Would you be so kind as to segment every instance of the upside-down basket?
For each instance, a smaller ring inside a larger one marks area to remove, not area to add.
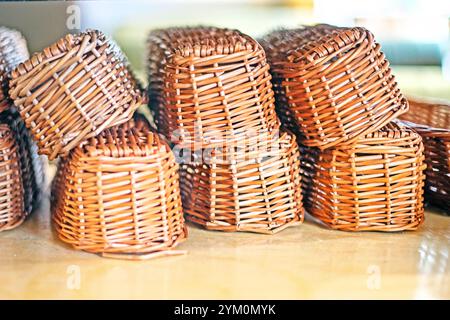
[[[354,145],[340,145],[335,148],[320,152],[314,168],[313,184],[309,201],[305,202],[307,211],[333,229],[348,231],[391,231],[414,230],[424,221],[423,195],[424,175],[423,171],[425,167],[424,163],[423,146],[421,139],[417,132],[393,122],[383,128],[360,139]]]
[[[401,120],[406,120],[408,125],[418,132],[422,137],[425,149],[425,161],[427,165],[426,173],[425,192],[425,198],[435,205],[444,209],[450,215],[450,104],[444,102],[434,101],[425,101],[409,99],[410,107],[409,112],[401,116]]]
[[[57,232],[60,238],[76,248],[108,257],[131,259],[145,259],[163,255],[184,253],[172,249],[185,239],[186,235],[179,187],[178,166],[168,144],[157,135],[149,130],[148,124],[127,123],[106,130],[96,137],[89,139],[85,145],[73,149],[68,158],[62,159],[53,187],[53,197],[56,201],[52,209]]]
[[[240,135],[244,135],[251,131],[257,134],[263,134],[279,127],[279,121],[276,115],[274,103],[274,93],[272,89],[271,77],[263,48],[252,38],[235,30],[206,27],[195,27],[191,28],[171,28],[152,31],[148,39],[148,55],[149,103],[159,130],[172,142],[194,149],[217,145],[221,146],[226,141]]]
[[[203,152],[202,158],[190,163],[181,164],[180,177],[184,208],[187,219],[211,230],[232,231],[244,231],[271,234],[282,230],[289,226],[303,222],[303,210],[301,189],[299,152],[294,135],[282,131],[279,135],[258,136],[232,145],[228,144],[228,149],[220,148],[214,148]]]
[[[344,28],[323,24],[289,30],[281,30],[270,33],[260,41],[265,49],[274,79],[278,113],[283,123],[290,123],[302,136],[301,142],[306,146],[324,149],[338,145],[354,143],[357,139],[380,128],[399,115],[407,111],[408,103],[399,90],[388,63],[372,33],[362,27]]]
[[[121,124],[129,120],[142,101],[141,91],[133,76],[128,69],[126,59],[115,44],[99,31],[87,31],[75,35],[69,34],[41,52],[35,54],[28,60],[18,65],[11,74],[10,89],[9,93],[22,117],[36,140],[41,154],[47,155],[50,160],[62,155],[67,155],[70,150],[89,138],[97,135],[106,128]]]

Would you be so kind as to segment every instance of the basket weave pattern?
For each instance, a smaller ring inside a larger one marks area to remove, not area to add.
[[[264,51],[255,40],[235,30],[201,27],[195,28],[171,28],[151,32],[148,41],[149,100],[158,128],[167,138],[180,145],[195,149],[199,149],[205,146],[210,147],[216,143],[220,145],[229,140],[246,133],[250,130],[260,133],[268,132],[279,127],[279,122],[275,112],[274,97],[269,70]]]
[[[301,190],[299,152],[295,137],[283,131],[279,138],[270,140],[270,138],[261,140],[259,145],[250,141],[242,150],[227,154],[225,150],[215,149],[207,163],[190,163],[181,165],[181,180],[182,192],[187,219],[199,224],[211,230],[232,231],[245,231],[271,234],[282,230],[289,226],[303,221],[303,211]]]
[[[395,123],[389,125],[360,139],[353,145],[349,146],[343,145],[321,152],[315,165],[314,185],[311,192],[311,199],[305,203],[309,212],[332,228],[347,231],[391,231],[414,230],[424,221],[423,206],[424,163],[423,146],[420,136],[414,131],[401,126]]]
[[[72,149],[89,138],[97,135],[106,128],[123,123],[129,120],[142,101],[141,93],[138,85],[129,71],[124,57],[115,44],[98,31],[89,31],[74,35],[68,35],[41,52],[35,54],[28,60],[20,64],[11,74],[10,89],[10,95],[38,144],[40,153],[47,155],[50,161],[60,155],[66,155]]]
[[[0,208],[0,231],[8,230],[16,227],[22,223],[26,216],[24,209],[22,178],[21,175],[17,143],[10,128],[5,124],[0,124]]]
[[[26,41],[20,32],[4,27],[0,27],[0,113],[10,108],[9,98],[7,93],[8,89],[9,74],[19,63],[29,58],[29,55]]]
[[[446,210],[447,214],[450,214],[450,105],[445,103],[431,101],[427,102],[410,99],[410,109],[408,113],[402,115],[401,119],[411,121],[406,124],[410,126],[420,134],[424,142],[425,150],[425,161],[427,165],[426,173],[425,194],[426,198],[436,205]]]
[[[343,144],[352,144],[360,137],[377,130],[399,115],[407,111],[408,103],[399,90],[388,63],[371,33],[363,28],[341,28],[323,24],[299,29],[274,31],[263,38],[261,42],[266,51],[269,62],[272,66],[277,98],[277,110],[284,123],[295,121],[295,125],[302,136],[302,143],[307,146],[324,149]]]
[[[52,211],[58,234],[61,239],[79,249],[112,257],[130,259],[145,259],[162,255],[182,253],[171,249],[186,238],[178,177],[178,166],[168,144],[148,129],[148,125],[124,125],[108,129],[97,137],[91,138],[85,146],[75,148],[61,164],[53,186],[53,197],[58,200],[53,204]]]

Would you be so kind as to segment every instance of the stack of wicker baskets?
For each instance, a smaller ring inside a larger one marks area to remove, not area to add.
[[[287,132],[279,130],[280,123],[276,115],[270,72],[263,48],[252,38],[235,30],[206,27],[174,28],[151,31],[148,41],[148,58],[149,100],[159,130],[174,143],[182,156],[181,177],[183,204],[188,219],[209,229],[227,231],[247,231],[271,234],[303,220],[299,167],[299,153],[294,136]]]
[[[424,142],[425,148],[425,161],[427,165],[426,173],[425,196],[431,203],[444,209],[446,214],[450,214],[450,104],[437,101],[422,101],[413,99],[409,99],[410,109],[408,113],[404,114],[400,117],[409,126],[413,128],[420,134]]]
[[[74,35],[70,34],[18,65],[11,73],[9,93],[23,120],[37,144],[40,154],[47,155],[50,160],[60,157],[60,163],[52,189],[52,210],[57,232],[61,239],[79,249],[108,256],[129,259],[144,259],[166,254],[181,253],[172,249],[186,237],[179,188],[177,163],[168,145],[149,129],[148,123],[141,118],[133,120],[133,114],[143,101],[142,91],[128,67],[126,59],[114,42],[98,31],[90,30]]]
[[[21,224],[30,213],[39,205],[39,201],[45,182],[45,174],[43,168],[43,160],[37,153],[37,148],[23,122],[13,107],[8,95],[8,83],[12,69],[29,57],[26,41],[18,31],[0,27],[0,132],[0,147],[1,158],[0,162],[2,183],[0,189],[1,196],[0,221],[0,231],[14,228]]]
[[[302,152],[305,205],[311,214],[334,229],[353,231],[373,230],[382,231],[414,230],[424,221],[423,212],[423,146],[420,136],[414,131],[391,121],[408,110],[408,103],[399,90],[388,63],[371,33],[363,28],[341,28],[324,24],[296,29],[275,31],[264,37],[261,42],[266,51],[274,79],[277,101],[277,110],[284,125],[298,134]]]

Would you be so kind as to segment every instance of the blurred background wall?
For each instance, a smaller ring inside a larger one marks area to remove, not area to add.
[[[129,58],[134,68],[144,82],[145,37],[150,29],[170,26],[197,25],[202,24],[236,28],[255,37],[259,37],[270,30],[281,27],[291,27],[322,22],[345,26],[365,26],[373,32],[391,62],[401,88],[409,95],[434,97],[450,99],[450,1],[446,0],[271,0],[220,0],[216,1],[200,0],[114,0],[112,1],[9,1],[0,3],[0,24],[18,29],[27,37],[31,51],[40,50],[68,32],[75,32],[89,28],[97,28],[109,34],[117,41]]]

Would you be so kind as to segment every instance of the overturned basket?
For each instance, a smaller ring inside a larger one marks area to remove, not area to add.
[[[234,145],[229,144],[227,149],[217,148],[205,151],[203,159],[199,159],[195,162],[181,164],[180,177],[185,212],[188,219],[211,230],[232,231],[245,231],[271,234],[282,230],[291,225],[297,224],[303,221],[303,212],[300,175],[299,151],[294,136],[286,132],[281,132],[280,136],[273,137],[261,136],[242,141]]]
[[[0,117],[0,122],[8,124],[16,141],[18,154],[20,162],[21,174],[24,192],[24,209],[27,214],[29,214],[38,207],[41,198],[46,185],[45,162],[42,156],[38,155],[37,147],[25,125],[23,121],[17,113],[9,110],[3,113]]]
[[[310,195],[311,199],[305,202],[308,212],[322,221],[333,229],[348,231],[391,231],[414,230],[424,221],[423,194],[424,175],[423,152],[423,145],[420,136],[414,131],[395,123],[391,123],[381,129],[360,139],[353,145],[344,145],[321,152],[315,165],[314,184]]]
[[[279,122],[275,112],[274,99],[269,68],[263,48],[252,38],[235,30],[206,27],[196,27],[194,28],[170,28],[151,32],[148,39],[148,54],[149,104],[159,129],[170,141],[186,147],[197,149],[219,145],[251,130],[257,134],[263,134],[279,127]]]
[[[425,192],[425,196],[431,203],[444,209],[450,215],[450,104],[442,102],[432,101],[427,102],[411,99],[409,99],[410,104],[410,108],[409,112],[401,116],[401,119],[409,121],[406,125],[410,126],[420,134],[424,142],[425,152],[425,161],[427,165],[426,173]]]
[[[7,93],[8,89],[8,84],[10,72],[21,62],[29,58],[29,55],[26,41],[20,32],[4,27],[0,27],[0,113],[10,108],[10,104]]]
[[[28,60],[22,63],[11,73],[10,90],[10,95],[38,144],[40,153],[47,155],[50,161],[60,155],[66,155],[72,149],[89,138],[97,135],[106,128],[120,124],[129,120],[142,101],[141,93],[138,85],[127,67],[125,58],[116,45],[99,31],[88,31],[75,35],[69,34],[41,52],[35,54]]]
[[[74,148],[68,158],[63,159],[53,185],[54,198],[58,199],[52,208],[57,233],[62,240],[78,249],[100,254],[104,256],[128,259],[145,259],[163,255],[184,253],[172,249],[186,238],[178,177],[178,166],[168,145],[155,134],[148,129],[148,125],[126,124],[103,131],[98,137],[91,138],[84,146]]]
[[[281,119],[287,122],[294,122],[302,136],[302,143],[307,146],[324,149],[343,143],[350,144],[366,134],[377,130],[399,115],[407,111],[408,103],[399,90],[388,63],[371,33],[363,28],[341,28],[322,24],[305,28],[275,31],[264,37],[261,42],[266,51],[268,60],[272,67],[277,99],[277,108]]]
[[[0,231],[8,230],[18,226],[26,219],[26,213],[24,210],[24,192],[22,184],[22,179],[20,166],[19,153],[17,143],[11,130],[7,124],[0,124],[0,210]]]

